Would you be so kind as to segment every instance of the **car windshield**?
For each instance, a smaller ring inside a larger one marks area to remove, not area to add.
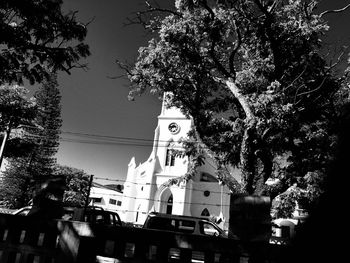
[[[205,235],[214,236],[222,236],[223,234],[223,232],[217,227],[213,224],[209,222],[205,222],[204,221],[200,222],[200,232]]]

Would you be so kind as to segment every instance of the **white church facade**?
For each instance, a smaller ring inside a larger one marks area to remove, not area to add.
[[[225,186],[220,185],[218,181],[215,177],[215,167],[213,162],[207,158],[205,164],[197,169],[197,175],[189,180],[177,182],[176,179],[186,174],[189,168],[189,161],[187,157],[180,157],[174,156],[172,149],[181,151],[182,147],[179,142],[186,137],[193,124],[192,120],[181,113],[179,109],[166,107],[163,102],[161,113],[158,117],[158,123],[155,132],[152,152],[146,161],[136,166],[135,157],[132,158],[128,166],[127,177],[124,186],[124,192],[122,206],[123,215],[122,216],[124,221],[142,225],[150,211],[172,214],[194,216],[210,216],[219,219],[220,225],[223,229],[228,230],[230,194],[229,189]],[[169,183],[172,178],[173,183]]]

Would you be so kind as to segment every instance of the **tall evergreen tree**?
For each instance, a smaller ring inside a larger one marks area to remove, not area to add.
[[[56,164],[56,160],[55,155],[58,151],[60,130],[62,124],[61,113],[61,97],[56,76],[52,74],[49,80],[43,82],[41,86],[34,96],[36,99],[39,110],[36,122],[39,128],[33,136],[36,137],[37,142],[37,146],[34,150],[31,157],[29,169],[31,169],[33,174],[34,180],[44,181],[54,173],[54,168]]]
[[[38,190],[41,184],[49,179],[55,173],[56,161],[55,155],[58,149],[59,143],[59,135],[62,122],[61,117],[61,98],[57,83],[56,76],[53,74],[50,79],[44,82],[35,94],[38,110],[35,122],[35,127],[24,129],[23,140],[31,142],[32,147],[29,152],[20,157],[10,158],[8,166],[3,175],[1,189],[0,199],[2,203],[8,207],[20,207],[26,205],[33,196],[34,191]]]

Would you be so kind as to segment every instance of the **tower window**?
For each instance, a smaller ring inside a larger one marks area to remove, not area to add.
[[[167,149],[166,156],[165,166],[174,166],[175,164],[175,155],[173,154],[171,149]]]

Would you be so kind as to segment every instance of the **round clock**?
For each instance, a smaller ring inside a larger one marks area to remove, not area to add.
[[[180,128],[178,124],[174,122],[170,123],[168,127],[169,131],[173,134],[175,134],[179,132]]]

